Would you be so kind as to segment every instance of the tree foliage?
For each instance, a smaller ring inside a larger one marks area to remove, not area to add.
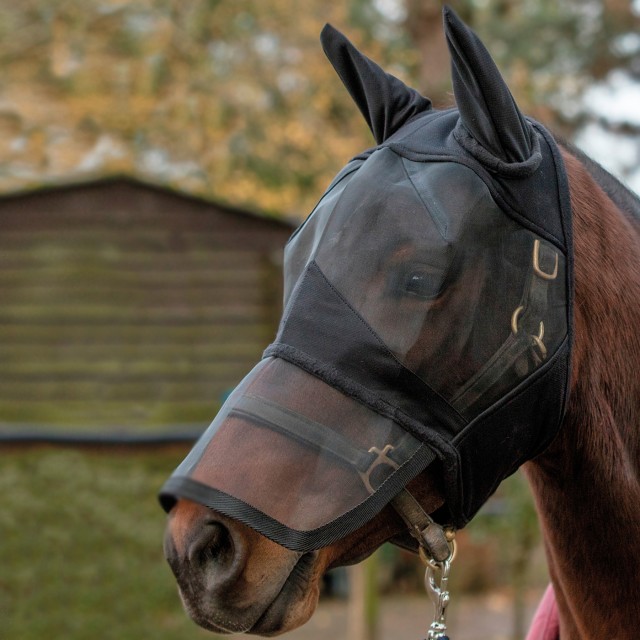
[[[420,88],[439,105],[451,104],[448,57],[441,29],[441,0],[351,0],[342,4],[308,0],[303,7],[292,0],[246,0],[241,3],[201,0],[185,3],[178,0],[24,0],[20,3],[0,1],[0,187],[5,191],[62,178],[69,181],[93,173],[130,173],[245,207],[289,215],[304,215],[344,161],[373,142],[366,127],[321,51],[317,37],[325,21],[331,21],[391,71]],[[640,72],[638,18],[630,0],[453,0],[452,5],[476,28],[489,46],[525,111],[569,134],[593,115],[579,100],[585,89],[617,69],[635,78]]]
[[[0,124],[8,135],[3,154],[2,177],[5,188],[59,176],[67,177],[91,171],[135,173],[250,208],[292,214],[304,212],[348,157],[372,143],[370,136],[321,51],[317,36],[327,19],[348,30],[356,41],[368,40],[366,49],[383,60],[390,41],[372,39],[369,27],[377,21],[373,7],[328,5],[317,0],[306,3],[304,11],[292,0],[247,0],[241,4],[209,0],[184,3],[173,0],[94,0],[51,3],[44,0],[26,0],[18,5],[0,7],[0,63],[5,71],[2,92],[4,107],[0,113]]]
[[[618,126],[593,110],[582,98],[589,88],[608,79],[612,72],[624,73],[632,82],[640,79],[640,6],[629,0],[461,0],[449,2],[482,37],[505,76],[513,93],[524,111],[569,135],[590,120],[596,118],[605,126]],[[415,45],[422,49],[420,80],[426,91],[431,77],[436,79],[435,95],[441,100],[443,81],[437,74],[437,68],[448,74],[448,67],[442,62],[446,57],[446,44],[440,34],[438,22],[443,2],[439,0],[404,0],[406,9],[405,26]]]

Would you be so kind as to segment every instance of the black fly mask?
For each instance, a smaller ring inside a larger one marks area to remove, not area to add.
[[[346,536],[377,514],[414,476],[436,462],[447,501],[435,518],[460,528],[467,523],[505,477],[545,448],[559,429],[566,401],[569,372],[572,285],[570,211],[567,182],[558,148],[545,129],[522,115],[483,44],[451,11],[445,10],[445,29],[452,57],[453,85],[458,108],[436,112],[428,101],[358,52],[345,37],[328,25],[321,36],[325,51],[371,128],[378,145],[355,158],[340,172],[307,220],[296,230],[285,250],[285,310],[275,341],[230,397],[206,432],[162,489],[161,500],[167,510],[180,497],[194,500],[243,522],[282,545],[297,551],[316,549]]]

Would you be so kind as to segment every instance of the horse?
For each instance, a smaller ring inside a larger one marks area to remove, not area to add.
[[[196,623],[216,633],[280,634],[304,624],[316,609],[322,576],[331,568],[360,562],[386,541],[425,551],[440,563],[450,561],[451,536],[445,537],[445,553],[422,533],[447,531],[433,522],[463,527],[504,478],[521,466],[532,489],[542,531],[562,640],[611,638],[632,640],[640,628],[640,335],[640,201],[595,162],[522,115],[483,44],[452,10],[444,9],[444,25],[452,59],[453,85],[457,108],[436,112],[424,97],[378,67],[329,25],[323,32],[324,49],[372,129],[378,145],[347,164],[285,249],[285,310],[276,342],[227,402],[213,424],[162,490],[161,500],[168,514],[164,548],[186,610]]]

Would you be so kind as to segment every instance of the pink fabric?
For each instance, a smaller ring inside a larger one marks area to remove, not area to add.
[[[525,640],[559,640],[559,619],[555,596],[552,586],[549,584],[535,614],[528,634]]]

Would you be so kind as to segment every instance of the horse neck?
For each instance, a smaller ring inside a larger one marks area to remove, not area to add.
[[[640,255],[638,229],[612,202],[573,156],[564,154],[569,177],[574,226],[575,282],[575,334],[570,400],[561,432],[547,451],[525,467],[535,497],[560,614],[562,640],[606,638],[628,639],[637,637],[640,626],[640,452],[640,375],[637,368],[640,362]]]

